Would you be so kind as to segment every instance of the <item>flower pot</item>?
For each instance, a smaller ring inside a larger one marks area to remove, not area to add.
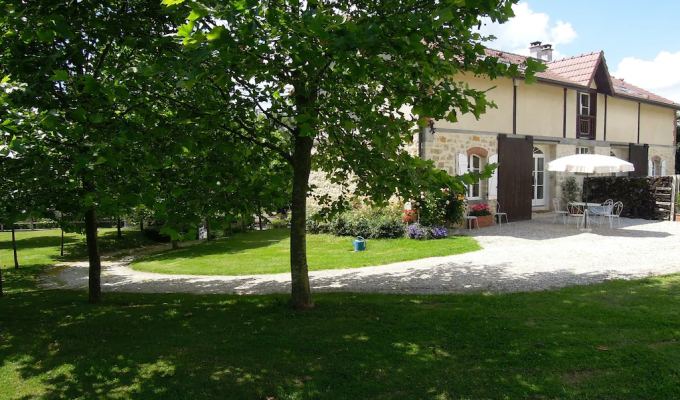
[[[488,215],[484,216],[477,216],[477,223],[473,220],[469,220],[468,224],[471,224],[472,228],[476,228],[478,223],[479,228],[488,227],[492,225],[493,223],[493,216],[491,215]]]
[[[675,220],[676,222],[680,222],[680,214],[676,214],[675,216]]]

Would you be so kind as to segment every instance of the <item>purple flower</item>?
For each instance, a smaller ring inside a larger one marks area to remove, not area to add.
[[[418,223],[414,223],[409,225],[406,229],[406,234],[408,238],[413,239],[422,239],[426,237],[427,235],[427,229],[426,229],[422,227]]]
[[[431,228],[430,226],[430,236],[434,239],[438,239],[447,238],[448,236],[448,231],[446,227],[445,226],[437,227],[432,226]]]

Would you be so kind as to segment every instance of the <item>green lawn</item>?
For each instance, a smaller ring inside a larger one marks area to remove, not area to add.
[[[0,299],[0,400],[19,399],[335,399],[644,399],[680,399],[680,276],[629,281],[624,281],[538,293],[423,296],[346,294],[315,294],[316,311],[296,312],[286,307],[287,296],[174,295],[106,294],[104,305],[87,305],[85,292],[51,291],[17,294]]]
[[[145,256],[134,261],[131,267],[140,271],[173,274],[225,275],[239,275],[285,273],[290,271],[289,238],[290,231],[286,229],[272,229],[274,230],[256,231],[176,250]],[[405,238],[368,240],[366,252],[354,252],[349,238],[326,235],[307,235],[307,256],[310,270],[343,269],[386,264],[432,257],[459,254],[481,249],[476,241],[469,237],[454,237],[440,240],[418,241]]]
[[[65,257],[60,257],[61,232],[58,228],[53,230],[17,231],[16,236],[18,257],[21,269],[14,270],[14,263],[11,238],[11,232],[0,232],[0,264],[6,293],[16,292],[32,288],[34,279],[45,268],[59,262],[82,259],[87,259],[87,249],[84,235],[73,233],[65,233]],[[128,229],[122,229],[123,238],[118,240],[116,229],[99,229],[99,247],[102,254],[117,250],[138,248],[142,246],[157,244],[143,236],[138,230]]]

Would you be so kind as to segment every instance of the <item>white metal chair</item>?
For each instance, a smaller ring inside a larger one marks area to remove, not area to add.
[[[621,218],[620,216],[623,210],[624,204],[620,201],[619,201],[615,203],[614,202],[611,213],[607,216],[609,219],[610,225],[610,229],[613,228],[613,220],[615,217],[618,221],[619,229],[621,226]]]
[[[504,216],[506,219],[506,223],[509,224],[507,213],[503,212],[500,211],[500,204],[497,200],[493,199],[489,201],[489,205],[492,210],[493,210],[494,214],[493,215],[495,220],[497,218],[499,225],[502,225],[502,217]]]
[[[576,205],[569,203],[567,206],[568,214],[568,218],[567,223],[568,225],[570,220],[576,218],[577,228],[581,226],[584,222],[585,218],[585,212],[586,212]]]
[[[473,221],[477,223],[477,227],[479,230],[479,225],[478,220],[476,216],[471,216],[469,215],[470,209],[470,205],[466,202],[465,201],[463,208],[463,216],[470,230],[472,229]]]
[[[607,218],[612,214],[613,210],[614,201],[611,199],[607,199],[602,205],[595,208],[593,214],[599,216],[600,216],[600,220],[599,224],[605,223],[604,222],[605,218]]]
[[[553,197],[552,201],[553,205],[553,209],[555,213],[555,215],[553,219],[554,224],[558,215],[561,215],[563,220],[563,224],[566,224],[569,213],[569,212],[564,210],[560,210],[560,204],[558,199]]]

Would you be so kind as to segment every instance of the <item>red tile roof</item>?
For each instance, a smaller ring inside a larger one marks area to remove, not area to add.
[[[604,61],[603,51],[597,51],[591,53],[579,55],[567,58],[546,62],[547,70],[536,74],[537,79],[547,81],[565,84],[571,86],[589,87],[600,61]],[[680,104],[654,94],[650,92],[627,83],[622,80],[611,77],[615,95],[618,96],[634,98],[670,105],[680,108]],[[527,56],[486,48],[485,53],[487,57],[498,57],[499,61],[514,64],[523,64],[526,60]]]

